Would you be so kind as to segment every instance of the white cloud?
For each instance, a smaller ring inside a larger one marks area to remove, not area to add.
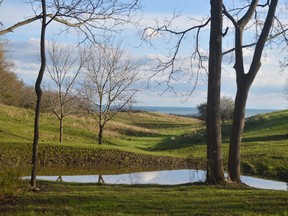
[[[144,182],[148,183],[159,176],[160,175],[156,173],[158,172],[142,172],[144,173],[140,173],[134,174],[134,177],[140,180],[140,182]]]

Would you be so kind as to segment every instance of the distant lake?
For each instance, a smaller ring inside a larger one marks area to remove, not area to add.
[[[184,116],[196,116],[198,115],[198,111],[196,107],[176,107],[148,106],[134,106],[133,109],[136,110],[148,111],[153,112],[157,112],[165,114],[186,115]],[[246,112],[245,118],[246,116],[246,118],[259,114],[270,113],[268,112],[278,111],[275,109],[247,109]]]

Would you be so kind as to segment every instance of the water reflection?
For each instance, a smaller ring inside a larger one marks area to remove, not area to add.
[[[56,181],[70,182],[85,183],[113,184],[131,184],[129,185],[138,184],[149,184],[170,185],[174,185],[191,183],[200,182],[204,182],[206,175],[206,171],[200,170],[162,170],[164,171],[140,172],[123,174],[111,175],[88,175],[54,176],[37,176],[37,179],[41,180]],[[252,187],[264,189],[268,189],[281,190],[288,191],[288,183],[284,182],[280,182],[274,181],[251,177],[245,176],[241,177],[242,182]],[[29,179],[29,177],[26,178]]]
[[[104,179],[102,175],[99,175],[98,178],[98,184],[105,184]]]
[[[56,180],[56,181],[63,182],[62,176],[59,176]]]

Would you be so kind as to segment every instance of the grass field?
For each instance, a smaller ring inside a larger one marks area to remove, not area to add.
[[[58,144],[58,122],[52,114],[42,114],[40,125],[39,163],[43,165],[63,164],[68,165],[84,165],[88,161],[93,162],[102,155],[101,161],[106,160],[131,167],[137,158],[139,163],[144,160],[149,161],[151,156],[164,156],[204,161],[206,157],[205,127],[203,122],[197,119],[181,117],[173,115],[166,115],[158,113],[140,112],[123,112],[107,124],[104,133],[104,145],[100,146],[97,143],[97,125],[94,119],[87,116],[68,116],[64,122],[64,144]],[[257,175],[288,181],[288,110],[256,116],[247,119],[243,139],[241,152],[242,156],[242,169],[245,174]],[[1,105],[0,106],[0,164],[18,164],[29,164],[31,159],[31,148],[33,136],[33,127],[34,111]],[[227,164],[230,125],[223,125],[223,151],[224,163]]]
[[[245,187],[222,186],[218,187],[203,185],[161,186],[122,186],[108,186],[88,184],[76,184],[43,182],[39,184],[41,190],[37,193],[27,190],[28,182],[19,180],[19,176],[30,171],[31,151],[32,147],[34,111],[0,105],[0,164],[2,168],[0,172],[0,215],[137,215],[141,214],[156,215],[288,215],[288,193],[284,191],[259,190]],[[205,168],[206,153],[205,127],[203,122],[196,119],[155,113],[143,112],[127,113],[123,112],[108,124],[104,133],[104,146],[97,145],[97,126],[94,120],[86,116],[71,116],[64,120],[64,143],[58,144],[58,124],[54,116],[50,114],[42,114],[40,126],[39,161],[41,165],[39,173],[47,172],[42,168],[57,165],[64,165],[64,170],[69,173],[73,172],[75,166],[79,166],[85,174],[85,167],[97,164],[105,169],[117,166],[116,171],[136,169],[151,169],[155,163],[158,170],[161,166],[175,168],[188,166],[187,157],[191,162],[190,167]],[[242,144],[242,173],[259,176],[288,181],[288,110],[255,116],[247,119]],[[230,125],[223,125],[223,152],[225,166],[227,162]]]
[[[87,184],[69,184],[41,182],[41,189],[38,193],[32,192],[27,192],[14,198],[7,199],[0,203],[0,214],[9,215],[104,215],[222,215],[288,215],[288,193],[284,191],[279,191],[259,190],[248,188],[217,186],[193,185],[167,186],[158,186],[154,185],[146,186],[141,185],[133,186],[111,186]]]

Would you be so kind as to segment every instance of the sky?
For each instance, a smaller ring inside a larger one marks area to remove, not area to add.
[[[167,71],[159,74],[149,79],[156,65],[156,57],[162,60],[167,60],[167,57],[175,45],[176,38],[164,33],[153,36],[150,41],[142,42],[142,36],[145,36],[144,29],[148,27],[155,27],[157,23],[161,26],[173,17],[173,14],[182,14],[172,22],[172,29],[183,30],[197,24],[204,18],[209,16],[209,0],[196,1],[186,0],[142,0],[141,18],[137,26],[126,26],[121,33],[116,36],[134,57],[145,60],[145,65],[141,71],[145,88],[137,96],[138,105],[145,106],[162,106],[185,107],[194,107],[206,101],[207,93],[207,75],[205,71],[201,71],[197,80],[197,65],[190,65],[190,57],[194,47],[193,34],[186,37],[179,51],[178,61],[176,62],[176,66],[183,65],[184,67],[180,73],[175,73],[173,78],[169,84],[173,87],[168,89],[164,82],[168,77]],[[279,66],[280,49],[268,50],[263,56],[262,61],[262,66],[250,90],[247,104],[247,108],[260,109],[288,109],[288,104],[283,93],[288,77],[287,70],[280,73]],[[17,29],[12,33],[7,34],[3,37],[10,41],[10,51],[7,56],[15,63],[16,67],[15,72],[19,78],[23,80],[27,85],[34,85],[40,65],[39,49],[40,33],[40,22],[38,21]],[[0,20],[3,25],[2,28],[8,27],[33,15],[30,4],[18,3],[22,1],[16,0],[4,0],[0,8]],[[235,72],[233,68],[233,60],[228,56],[223,57],[222,84],[221,96],[235,97],[236,87]],[[59,24],[51,23],[48,27],[47,36],[47,40],[53,40],[60,37],[62,41],[74,43],[78,40],[72,35],[59,35],[60,29]],[[202,31],[200,39],[200,52],[204,55],[208,55],[209,35],[209,29],[208,27]],[[223,39],[224,49],[233,43],[232,33]],[[252,55],[252,50],[245,51],[246,67],[247,69]],[[196,88],[189,98],[187,95],[193,88],[195,82],[198,82]],[[207,61],[203,61],[204,66],[207,66]],[[162,85],[157,84],[162,81]]]

